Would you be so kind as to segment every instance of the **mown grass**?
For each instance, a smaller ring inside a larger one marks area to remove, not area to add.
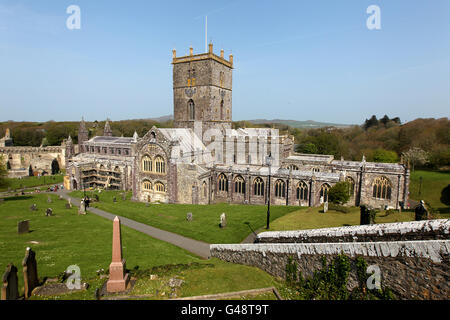
[[[112,221],[90,214],[84,216],[78,215],[75,207],[71,209],[65,209],[65,200],[58,200],[57,195],[51,195],[53,203],[47,203],[47,194],[7,198],[0,205],[0,270],[2,274],[8,263],[12,262],[19,270],[19,279],[20,287],[24,286],[23,282],[21,262],[24,257],[26,248],[31,247],[36,253],[38,268],[38,272],[40,279],[47,277],[55,277],[71,265],[79,265],[83,279],[87,279],[96,275],[96,270],[103,268],[107,270],[111,261],[112,233]],[[133,268],[137,266],[148,268],[153,266],[177,263],[187,263],[200,260],[200,258],[178,247],[150,237],[132,229],[122,226],[122,232],[123,254],[127,261],[127,268]],[[17,235],[17,223],[22,220],[30,220],[31,233]],[[54,217],[45,217],[45,210],[49,207],[53,209]],[[38,211],[30,211],[29,208],[33,203],[37,203]],[[29,242],[34,240],[39,244],[33,244]]]
[[[58,184],[63,182],[63,177],[62,173],[57,175],[50,176],[32,177],[24,177],[20,179],[18,178],[6,178],[7,185],[3,187],[0,187],[0,192],[7,191],[9,187],[12,190],[20,189],[31,188],[39,186],[54,184]]]
[[[444,218],[450,218],[450,207],[443,204],[440,200],[442,190],[448,185],[450,184],[450,172],[425,171],[417,170],[412,172],[410,178],[410,198],[417,201],[424,200],[434,210],[439,212]],[[420,187],[420,177],[422,177],[422,184]],[[420,189],[420,195],[418,194]]]
[[[112,191],[104,191],[99,194],[100,202],[91,205],[108,212],[131,219],[158,228],[185,236],[190,238],[209,243],[240,243],[251,233],[266,225],[267,213],[267,207],[254,205],[236,205],[224,204],[202,205],[167,204],[151,204],[147,207],[144,203],[130,201],[131,193],[127,193],[127,199],[123,201],[120,192]],[[270,218],[272,221],[288,213],[299,210],[301,207],[281,206],[272,206]],[[220,216],[223,212],[226,214],[227,224],[226,228],[219,228]],[[76,191],[69,194],[72,196],[80,198],[84,196],[82,191]],[[192,212],[194,221],[188,222],[186,218],[188,212]],[[94,191],[86,193],[93,199]],[[113,197],[116,197],[117,202],[113,203]]]
[[[330,210],[326,213],[322,213],[322,208],[314,207],[316,208],[308,208],[305,210],[300,210],[287,214],[284,216],[277,219],[271,223],[269,231],[298,230],[302,230],[356,225],[360,225],[360,209],[357,207],[352,207],[349,213],[344,213]],[[378,223],[386,223],[408,221],[414,221],[414,213],[412,212],[393,213],[386,215],[386,212],[382,211],[377,214],[375,222]]]

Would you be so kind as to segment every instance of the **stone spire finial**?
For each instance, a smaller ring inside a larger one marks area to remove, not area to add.
[[[10,138],[10,130],[11,129],[7,128],[5,134],[5,138],[8,139]]]
[[[137,142],[137,140],[139,137],[136,131],[135,130],[133,137],[133,141],[136,142]]]
[[[106,121],[104,131],[104,136],[112,136],[112,132],[109,122],[110,121],[109,118]]]

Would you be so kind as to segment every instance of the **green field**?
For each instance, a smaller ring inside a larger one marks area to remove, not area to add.
[[[316,208],[308,208],[305,210],[301,210],[290,213],[272,222],[270,226],[270,231],[297,230],[302,230],[335,227],[339,227],[360,224],[360,209],[357,207],[353,207],[349,213],[344,213],[330,210],[326,213],[322,213],[320,208],[314,207]],[[393,213],[388,215],[383,211],[378,213],[375,220],[376,223],[385,223],[409,221],[414,221],[414,213],[412,212]]]
[[[433,210],[437,210],[443,217],[450,218],[450,207],[445,205],[440,201],[441,193],[443,188],[450,184],[450,172],[446,172],[426,171],[417,170],[411,173],[410,192],[410,199],[413,199],[417,201],[424,200]],[[422,177],[422,185],[420,188],[420,177]],[[421,192],[419,196],[419,188]]]
[[[108,212],[131,219],[158,228],[185,236],[190,238],[209,243],[239,243],[245,239],[249,234],[266,225],[267,213],[267,208],[264,206],[250,205],[236,205],[224,204],[202,205],[160,204],[150,204],[148,208],[144,203],[130,201],[131,194],[128,193],[126,201],[123,201],[120,192],[108,191],[99,194],[100,202],[91,205]],[[272,221],[288,213],[298,210],[301,207],[281,206],[271,206],[271,221]],[[227,226],[223,229],[219,228],[220,216],[223,212],[226,213],[227,221]],[[80,198],[83,196],[83,192],[77,191],[69,194],[72,196]],[[185,219],[188,212],[192,212],[193,216],[193,221],[189,222]],[[115,195],[117,202],[112,202]],[[89,192],[89,194],[92,199],[93,192]]]
[[[56,195],[51,195],[53,202],[47,203],[47,194],[7,198],[0,203],[0,270],[4,270],[10,261],[18,268],[19,286],[23,294],[23,280],[21,262],[28,246],[35,250],[38,266],[38,274],[40,279],[56,277],[70,265],[79,265],[82,279],[90,284],[89,290],[64,296],[51,297],[55,299],[93,299],[95,290],[107,280],[97,277],[96,271],[102,268],[107,271],[111,260],[112,222],[92,214],[78,215],[76,208],[64,209],[66,201],[58,199]],[[122,226],[123,255],[127,262],[127,268],[131,270],[145,270],[153,268],[161,269],[161,279],[165,279],[169,276],[177,275],[186,281],[178,294],[185,296],[211,294],[273,286],[275,280],[265,272],[255,268],[227,263],[217,259],[203,260],[185,250],[150,237],[132,229]],[[164,281],[149,285],[147,277],[138,278],[135,294],[140,294],[156,288],[162,293],[165,285]],[[17,221],[30,220],[30,234],[17,235]],[[167,266],[176,264],[189,264],[179,272],[166,272]],[[46,217],[44,213],[47,207],[53,208],[54,216]],[[30,211],[29,208],[33,203],[37,203],[38,211]],[[169,296],[160,294],[151,299],[165,299]]]
[[[5,191],[9,189],[13,190],[25,188],[29,188],[46,185],[55,184],[59,184],[63,182],[63,175],[58,175],[49,176],[33,177],[24,177],[20,179],[18,178],[6,178],[8,185],[0,188],[0,192]]]

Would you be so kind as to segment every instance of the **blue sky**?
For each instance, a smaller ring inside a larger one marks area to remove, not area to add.
[[[208,40],[212,41],[217,55],[223,47],[226,56],[233,52],[235,65],[233,76],[233,120],[264,118],[307,120],[342,123],[361,123],[373,114],[381,117],[385,114],[409,121],[419,117],[448,117],[450,108],[450,0],[391,0],[387,1],[373,0],[244,1],[177,1],[31,0],[0,0],[0,121],[13,120],[17,121],[78,120],[83,116],[88,120],[149,118],[172,114],[173,108],[171,55],[174,47],[179,55],[187,54],[191,44],[195,53],[205,52],[205,15],[208,15]],[[81,8],[81,30],[66,29],[67,7],[73,3]],[[374,4],[381,8],[381,30],[367,30],[367,7]]]

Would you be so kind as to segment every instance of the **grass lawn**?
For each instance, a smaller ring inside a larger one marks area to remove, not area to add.
[[[416,201],[423,200],[435,210],[439,211],[442,216],[446,218],[450,218],[450,207],[445,205],[440,201],[441,193],[443,188],[450,184],[450,172],[446,172],[426,171],[417,170],[411,173],[410,192],[410,198],[416,200]],[[421,195],[419,195],[420,181],[420,177],[422,177]]]
[[[12,190],[26,188],[30,188],[38,186],[61,183],[63,182],[63,175],[59,173],[59,175],[35,177],[23,177],[22,179],[16,178],[6,178],[8,185],[0,188],[0,192],[5,191],[9,188]]]
[[[100,202],[91,205],[108,212],[132,219],[136,221],[191,238],[209,243],[239,243],[245,239],[251,232],[265,226],[267,217],[267,207],[254,205],[235,205],[225,204],[203,205],[165,204],[150,204],[148,208],[144,203],[134,202],[130,201],[131,193],[127,193],[127,200],[123,201],[119,191],[104,191],[99,194]],[[288,213],[299,210],[300,207],[282,206],[271,206],[271,221],[281,217]],[[224,212],[226,213],[227,223],[226,228],[222,229],[219,227],[220,219],[220,215]],[[80,198],[84,195],[82,191],[76,191],[69,194],[72,196]],[[189,222],[185,219],[188,212],[192,212],[193,216],[193,221]],[[94,192],[88,192],[91,198]],[[115,195],[117,202],[112,202]]]
[[[95,271],[101,268],[107,270],[111,261],[112,231],[112,222],[92,214],[78,217],[76,208],[68,209],[63,208],[66,202],[52,195],[53,203],[47,203],[47,195],[37,195],[6,199],[0,203],[0,272],[3,273],[8,263],[12,262],[19,270],[19,286],[23,287],[23,282],[21,262],[24,257],[26,247],[31,247],[36,253],[38,265],[38,272],[40,279],[47,277],[55,277],[71,265],[78,265],[81,270],[81,276],[85,279],[96,275]],[[144,266],[148,268],[159,265],[200,261],[200,259],[187,251],[159,240],[150,237],[132,229],[122,226],[123,254],[127,261],[127,268],[131,269],[137,266]],[[22,220],[30,220],[30,234],[17,235],[17,222]],[[45,217],[45,209],[50,207],[53,209],[54,217]],[[30,211],[29,208],[33,203],[37,203],[38,211]],[[36,241],[40,244],[33,244],[29,241]]]
[[[326,213],[321,213],[321,208],[316,207],[314,208],[308,208],[305,210],[300,210],[287,214],[282,217],[277,219],[271,223],[269,231],[298,230],[302,230],[322,228],[337,227],[360,224],[360,209],[356,207],[351,208],[351,212],[347,213],[343,213],[331,210]],[[408,221],[414,221],[414,213],[410,212],[394,213],[386,216],[385,212],[381,212],[377,214],[375,222],[378,223],[386,223]]]

